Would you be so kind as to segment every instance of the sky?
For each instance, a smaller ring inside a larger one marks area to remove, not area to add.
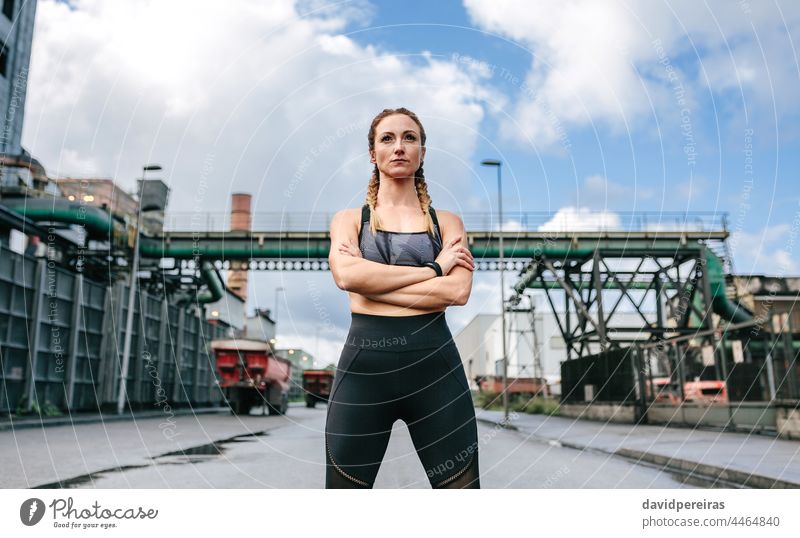
[[[370,121],[381,109],[405,106],[419,114],[427,132],[426,177],[434,207],[456,212],[495,211],[498,202],[495,171],[478,164],[487,157],[503,161],[503,211],[548,211],[572,223],[610,219],[629,211],[705,211],[727,215],[735,271],[740,274],[799,275],[800,249],[795,243],[800,222],[800,99],[800,3],[792,1],[600,0],[526,1],[520,0],[408,1],[258,1],[38,0],[22,145],[42,162],[51,177],[109,177],[131,191],[144,163],[162,164],[162,179],[171,187],[170,212],[226,212],[232,192],[251,192],[254,212],[329,213],[363,204],[370,172],[366,136]],[[350,323],[347,295],[336,287],[329,272],[291,274],[251,272],[248,307],[274,308],[276,287],[287,289],[279,297],[278,344],[305,348],[326,363],[335,362]],[[469,304],[448,309],[447,318],[454,335],[479,312],[499,313],[497,273],[476,272]]]

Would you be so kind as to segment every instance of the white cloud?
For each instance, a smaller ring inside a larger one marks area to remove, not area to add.
[[[361,205],[371,171],[366,136],[371,119],[384,108],[404,106],[418,113],[427,131],[426,174],[434,206],[460,212],[465,194],[463,178],[472,176],[470,163],[484,113],[481,104],[489,96],[480,83],[485,74],[458,63],[438,59],[426,52],[410,58],[355,42],[345,32],[366,21],[371,9],[361,1],[334,5],[304,1],[300,7],[288,0],[191,1],[75,0],[74,9],[53,0],[39,0],[37,13],[22,144],[45,165],[50,175],[113,177],[126,190],[132,189],[144,163],[156,162],[164,166],[163,179],[171,186],[170,211],[222,212],[228,207],[231,192],[252,192],[254,211],[324,212]],[[346,294],[334,286],[329,273],[288,276],[286,308],[281,308],[278,333],[313,351],[318,343],[312,325],[323,327],[318,339],[323,363],[337,360],[336,347],[349,320]],[[274,305],[274,287],[284,284],[282,276],[271,272],[253,272],[248,307]],[[205,218],[194,220],[205,227]]]
[[[762,274],[774,276],[789,276],[800,271],[800,264],[796,259],[796,252],[792,252],[794,245],[794,237],[798,233],[788,224],[783,223],[765,227],[759,231],[751,233],[739,230],[732,232],[727,244],[734,259],[734,267],[737,274]]]
[[[696,102],[732,89],[746,99],[751,96],[772,110],[773,99],[779,110],[797,112],[798,81],[795,62],[785,56],[795,49],[790,36],[800,20],[800,3],[786,2],[779,6],[758,2],[735,3],[719,0],[699,4],[691,0],[653,2],[634,0],[566,0],[559,2],[528,2],[524,0],[463,0],[469,15],[475,25],[513,40],[531,49],[532,62],[530,72],[517,75],[524,80],[524,88],[511,116],[515,121],[505,123],[502,132],[509,141],[521,141],[520,130],[538,147],[570,146],[565,130],[572,126],[587,126],[600,122],[619,132],[635,129],[644,121],[652,122],[652,106],[663,121],[660,127],[668,132],[680,129],[681,109],[697,111]],[[676,86],[681,89],[679,104]]]
[[[236,2],[199,1],[77,0],[74,10],[55,0],[41,0],[37,11],[23,143],[53,175],[114,177],[123,188],[132,189],[144,163],[157,162],[164,167],[164,180],[171,185],[171,211],[224,211],[232,191],[250,191],[257,211],[329,211],[362,203],[370,173],[366,140],[369,122],[382,108],[406,106],[421,116],[428,135],[426,174],[435,206],[457,209],[460,184],[475,145],[483,112],[480,102],[488,95],[480,84],[481,75],[457,64],[437,59],[426,53],[410,59],[356,43],[343,33],[355,24],[363,24],[370,8],[362,2],[348,3],[345,9],[326,9],[321,2],[304,2],[300,8],[290,1],[240,0]]]
[[[800,270],[800,265],[792,256],[788,251],[780,249],[775,251],[771,255],[772,260],[769,267],[771,268],[772,272],[771,274],[777,276],[792,276],[797,274]]]
[[[615,212],[600,210],[602,211],[594,211],[587,207],[580,207],[578,208],[569,206],[560,209],[545,223],[538,227],[539,231],[559,232],[574,231],[590,231],[619,230],[621,226],[619,215]]]

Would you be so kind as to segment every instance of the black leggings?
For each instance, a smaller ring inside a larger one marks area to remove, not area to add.
[[[387,447],[393,423],[399,419],[405,422],[432,488],[479,488],[477,427],[472,399],[464,369],[442,311],[420,315],[399,317],[352,313],[352,322],[338,365],[328,405],[325,431],[326,457],[326,488],[372,488]]]

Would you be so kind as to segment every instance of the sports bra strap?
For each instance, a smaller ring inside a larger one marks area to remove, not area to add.
[[[436,215],[436,213],[433,207],[429,206],[428,210],[430,214],[432,220],[434,224],[438,229],[439,226],[438,219]]]
[[[364,204],[362,207],[362,212],[361,221],[362,223],[370,221],[370,210],[368,204]],[[439,224],[437,216],[433,206],[429,206],[428,209],[432,220],[435,226],[438,228]]]

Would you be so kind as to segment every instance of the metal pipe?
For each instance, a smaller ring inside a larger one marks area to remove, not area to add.
[[[109,213],[98,207],[62,198],[48,197],[41,198],[3,198],[0,203],[12,210],[34,221],[47,221],[77,224],[84,227],[89,237],[107,239],[115,227],[114,220]],[[121,229],[121,223],[116,227]]]
[[[196,298],[198,303],[204,304],[218,301],[224,297],[225,286],[221,279],[219,274],[213,264],[209,261],[203,261],[201,265],[200,274],[203,281],[207,285],[207,290],[203,292],[198,292]]]

